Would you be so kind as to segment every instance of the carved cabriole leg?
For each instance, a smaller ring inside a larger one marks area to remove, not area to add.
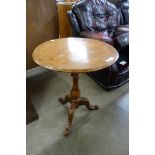
[[[64,135],[67,136],[69,135],[71,131],[71,127],[74,114],[76,107],[76,103],[71,103],[70,107],[68,111],[68,122],[65,130]]]
[[[70,100],[70,95],[66,95],[63,99],[63,97],[59,97],[59,102],[64,105],[65,104],[69,102]]]
[[[90,105],[90,103],[88,99],[84,97],[80,97],[79,102],[78,100],[80,106],[81,105],[85,105],[86,106],[88,110],[96,110],[100,108],[96,105]]]
[[[75,110],[77,106],[77,101],[80,96],[80,90],[78,85],[79,75],[80,74],[75,73],[71,73],[71,75],[73,78],[73,84],[72,88],[70,92],[70,103],[71,105],[68,111],[68,121],[67,126],[65,130],[64,135],[67,136],[69,135],[71,131],[71,127],[74,114]]]

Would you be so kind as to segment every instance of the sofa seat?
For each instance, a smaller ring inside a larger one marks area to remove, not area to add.
[[[113,40],[110,36],[109,38],[107,31],[103,32],[88,31],[82,31],[80,34],[81,37],[89,38],[93,39],[97,39],[101,41],[103,41],[112,45],[113,44]]]

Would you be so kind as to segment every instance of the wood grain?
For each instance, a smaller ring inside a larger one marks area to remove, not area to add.
[[[72,29],[70,24],[69,21],[67,13],[67,11],[71,10],[71,8],[73,4],[72,2],[60,2],[57,4],[58,8],[58,14],[59,30],[59,38],[71,37],[72,35]]]

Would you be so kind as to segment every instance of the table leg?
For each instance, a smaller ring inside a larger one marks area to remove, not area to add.
[[[71,127],[74,114],[76,108],[76,104],[75,103],[71,103],[71,105],[68,111],[68,122],[65,130],[64,135],[67,136],[69,135],[71,131]]]
[[[88,99],[84,97],[80,97],[79,102],[80,105],[85,105],[86,106],[88,110],[95,110],[99,109],[98,105],[90,105],[90,103]]]
[[[64,104],[68,103],[70,99],[70,95],[66,95],[63,99],[63,97],[59,97],[59,102],[64,105]]]
[[[65,130],[64,135],[67,136],[70,134],[71,130],[72,123],[74,115],[74,113],[76,109],[77,108],[82,105],[85,105],[86,106],[88,110],[97,110],[99,107],[96,105],[90,105],[90,103],[88,99],[84,97],[80,97],[80,92],[79,85],[78,83],[80,74],[78,73],[71,73],[71,75],[73,78],[73,85],[71,91],[70,90],[70,95],[66,95],[65,98],[60,97],[59,99],[60,103],[65,104],[68,102],[71,104],[69,109],[68,110],[68,121],[67,126]]]

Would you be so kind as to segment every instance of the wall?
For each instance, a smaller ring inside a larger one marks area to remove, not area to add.
[[[58,25],[57,8],[55,0],[27,0],[26,3],[26,68],[29,69],[30,69],[37,66],[34,62],[32,58],[32,53],[34,48],[38,45],[43,42],[51,39],[58,38]]]

